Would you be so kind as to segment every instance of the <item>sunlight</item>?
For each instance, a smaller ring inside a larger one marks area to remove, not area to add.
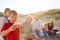
[[[7,7],[17,11],[19,14],[26,14],[38,12],[51,9],[58,8],[60,7],[60,5],[58,4],[60,4],[59,0],[4,0],[6,1],[2,0],[0,2],[1,7],[0,5],[0,11],[4,11],[5,7],[6,9]]]

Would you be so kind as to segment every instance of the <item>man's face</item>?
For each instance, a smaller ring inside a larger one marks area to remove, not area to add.
[[[10,21],[12,21],[14,23],[16,21],[17,17],[17,15],[12,15],[14,14],[10,15]]]
[[[30,18],[27,18],[26,22],[27,20],[27,23],[31,23],[32,19],[33,18],[28,17]]]
[[[5,14],[7,16],[11,15],[9,14],[10,10],[7,10]]]

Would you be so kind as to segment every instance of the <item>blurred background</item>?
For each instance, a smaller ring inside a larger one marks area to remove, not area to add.
[[[49,9],[51,10],[37,12],[36,13],[28,14],[18,14],[17,21],[21,23],[24,23],[26,19],[26,16],[30,15],[36,19],[40,19],[40,25],[41,27],[44,22],[49,22],[52,17],[54,21],[54,28],[60,30],[60,9]],[[0,25],[1,23],[1,19],[3,15],[3,12],[0,12]],[[32,18],[32,20],[33,20],[33,19]]]
[[[40,19],[40,27],[44,22],[49,22],[50,19],[52,18],[52,19],[54,19],[54,23],[55,25],[54,25],[54,29],[57,29],[60,30],[60,5],[59,4],[60,4],[60,0],[0,0],[0,26],[1,26],[1,19],[4,13],[4,10],[5,8],[10,8],[11,10],[16,10],[18,13],[17,21],[21,23],[24,23],[26,19],[26,16],[30,15],[36,19]],[[34,19],[31,19],[34,20]],[[1,36],[0,37],[1,37]],[[1,38],[0,39],[1,39]]]

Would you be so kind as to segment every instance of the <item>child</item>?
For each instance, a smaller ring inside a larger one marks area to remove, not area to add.
[[[9,15],[10,9],[8,8],[6,8],[4,12],[4,16],[3,16],[1,24],[1,29],[4,24],[9,22],[8,18],[10,14]],[[6,40],[6,38],[7,37],[3,36],[3,39]]]
[[[17,17],[17,12],[13,10],[11,11],[10,11],[10,16],[9,17],[10,22],[4,24],[4,26],[2,27],[1,31],[2,31],[2,36],[6,36],[6,40],[19,40],[19,30],[18,27],[16,27],[16,25],[13,25],[16,20]],[[13,25],[13,26],[12,25]]]
[[[6,8],[4,12],[4,15],[2,21],[2,27],[5,23],[9,22],[9,19],[8,18],[10,14],[9,11],[10,13],[10,9],[8,8]]]
[[[48,24],[46,23],[44,24],[43,25],[43,29],[42,27],[43,30],[44,36],[48,36]]]

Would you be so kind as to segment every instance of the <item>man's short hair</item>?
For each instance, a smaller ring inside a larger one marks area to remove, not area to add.
[[[10,13],[10,14],[17,15],[17,12],[15,10],[11,10]]]

